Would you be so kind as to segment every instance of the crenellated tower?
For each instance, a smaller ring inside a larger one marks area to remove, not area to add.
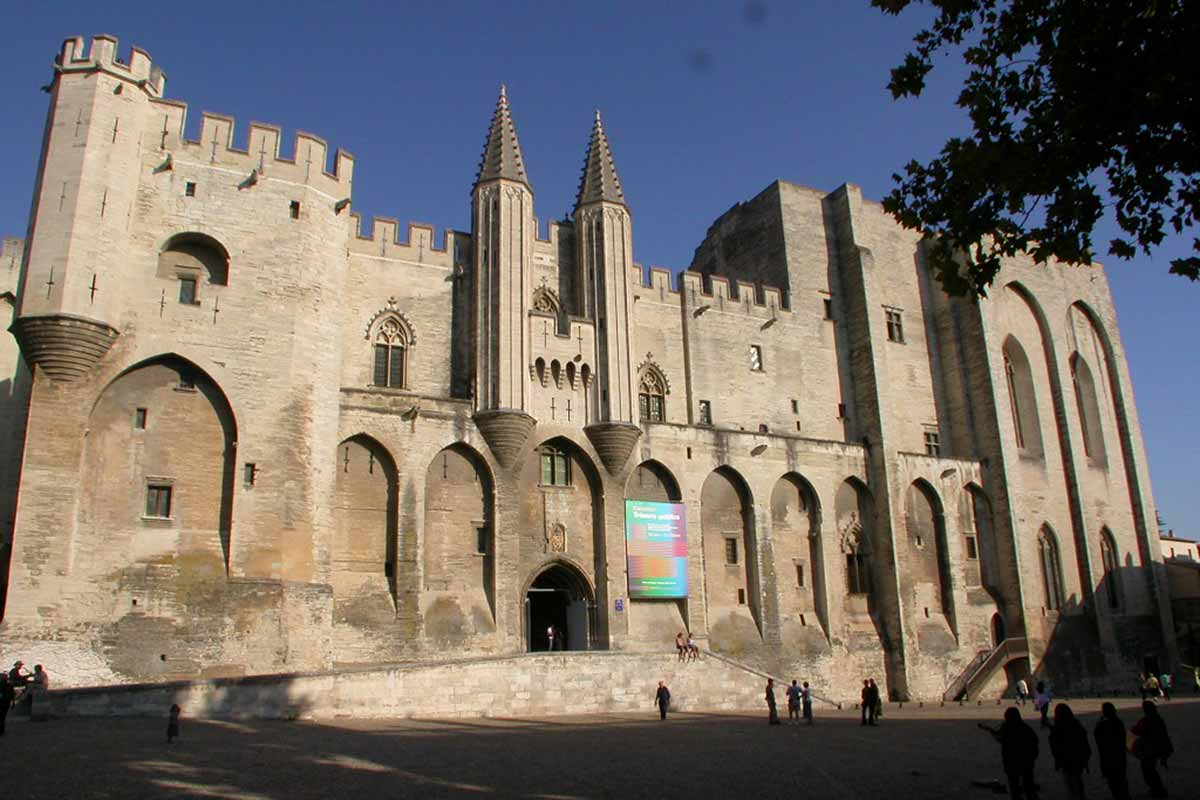
[[[115,288],[128,259],[128,224],[138,187],[141,145],[150,101],[162,97],[165,78],[146,53],[135,47],[126,63],[117,57],[115,38],[97,35],[86,49],[82,38],[67,39],[55,64],[45,136],[27,239],[26,268],[19,293],[21,301],[14,332],[28,361],[56,382],[71,381],[85,373],[105,355],[118,335],[120,292]]]
[[[598,380],[593,384],[595,421],[584,429],[610,473],[617,474],[624,465],[642,432],[636,421],[637,388],[634,384],[630,339],[632,292],[630,281],[632,258],[631,220],[606,134],[597,109],[585,160],[575,209],[577,282],[579,306],[596,324],[595,359]]]
[[[472,224],[475,302],[475,361],[474,380],[475,422],[500,463],[507,468],[518,465],[526,439],[536,423],[530,409],[530,383],[526,365],[531,361],[526,321],[532,289],[531,273],[532,251],[537,225],[533,210],[533,199],[505,89],[502,85],[490,127],[472,197]]]

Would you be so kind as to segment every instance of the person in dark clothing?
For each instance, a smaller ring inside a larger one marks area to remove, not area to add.
[[[1109,787],[1114,800],[1130,800],[1130,795],[1127,778],[1127,743],[1125,726],[1117,715],[1115,707],[1112,703],[1106,702],[1102,706],[1101,717],[1094,729],[1097,755],[1101,773]]]
[[[1019,711],[1016,707],[1011,707],[1005,711],[1003,724],[996,730],[980,723],[979,727],[990,732],[1001,745],[1002,765],[1008,782],[1010,797],[1014,800],[1038,800],[1037,786],[1034,781],[1033,770],[1039,754],[1039,741],[1038,736],[1031,727],[1022,720]]]
[[[812,698],[811,690],[807,681],[803,683],[801,699],[802,711],[802,715],[808,725],[813,725]]]
[[[1173,753],[1173,745],[1168,734],[1165,723],[1159,714],[1156,705],[1148,700],[1142,703],[1144,715],[1133,727],[1131,731],[1136,737],[1133,747],[1133,754],[1140,760],[1142,774],[1153,798],[1164,798],[1168,796],[1167,790],[1157,770],[1157,765],[1160,760],[1165,767],[1169,758]]]
[[[775,695],[773,679],[768,678],[765,691],[765,698],[768,708],[768,721],[770,725],[777,725],[781,724],[777,711],[776,699]]]
[[[866,694],[867,712],[867,724],[871,726],[876,726],[881,704],[881,699],[878,687],[872,679],[867,682]]]
[[[168,744],[172,743],[174,739],[178,737],[180,733],[180,721],[181,709],[178,704],[172,704],[169,710],[168,723],[166,734]]]
[[[655,696],[655,700],[660,712],[660,720],[665,720],[670,701],[670,693],[664,681],[660,681]]]
[[[870,687],[869,680],[864,680],[861,692],[861,725],[868,725],[868,717],[870,705]]]
[[[4,736],[6,718],[15,698],[15,691],[6,673],[0,673],[0,736]]]
[[[1057,703],[1054,714],[1054,723],[1048,737],[1055,768],[1062,773],[1068,796],[1074,800],[1083,800],[1085,794],[1082,775],[1087,769],[1092,754],[1086,731],[1066,703]]]
[[[869,685],[871,690],[873,701],[872,709],[874,716],[874,722],[877,722],[883,715],[883,706],[881,693],[874,679],[869,679]]]

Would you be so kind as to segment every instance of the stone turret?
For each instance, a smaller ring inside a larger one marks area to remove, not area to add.
[[[474,420],[502,467],[517,467],[524,456],[526,439],[537,422],[530,413],[530,385],[526,365],[531,360],[526,321],[531,295],[532,249],[537,227],[533,212],[533,194],[526,172],[506,93],[502,85],[473,191],[472,228],[474,261],[475,323]]]
[[[641,433],[635,414],[637,396],[630,351],[628,347],[632,300],[630,281],[632,258],[631,220],[606,134],[597,110],[581,178],[575,213],[579,298],[584,313],[595,320],[597,379],[591,390],[597,393],[592,406],[597,409],[596,421],[584,429],[610,474],[619,475]]]

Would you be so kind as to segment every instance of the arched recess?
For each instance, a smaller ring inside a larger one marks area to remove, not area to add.
[[[927,481],[917,479],[907,488],[905,506],[908,547],[908,569],[904,580],[912,586],[912,606],[923,611],[928,618],[932,609],[943,615],[951,630],[956,630],[951,575],[943,507],[939,496]]]
[[[983,585],[996,601],[1000,601],[999,553],[993,525],[993,512],[990,500],[982,488],[973,483],[968,483],[959,494],[959,526],[963,541],[963,549],[966,561],[965,568],[967,585]]]
[[[193,280],[198,284],[228,286],[230,257],[227,249],[217,240],[209,235],[197,232],[182,232],[171,236],[163,245],[158,256],[157,277],[184,281]],[[200,296],[198,292],[195,299],[198,303]]]
[[[524,639],[527,651],[572,650],[589,650],[594,648],[598,638],[595,591],[585,572],[569,559],[559,557],[542,564],[523,587],[524,609]]]
[[[1060,551],[1057,537],[1049,525],[1043,525],[1040,529],[1037,541],[1044,602],[1043,608],[1047,611],[1060,611],[1064,606],[1066,597],[1062,571]]]
[[[681,494],[678,484],[671,472],[660,461],[648,460],[638,464],[627,479],[625,494],[626,499],[665,502],[680,502]]]
[[[1101,559],[1103,570],[1101,582],[1102,590],[1102,596],[1105,600],[1110,611],[1114,613],[1119,613],[1123,606],[1123,590],[1121,584],[1120,562],[1116,542],[1110,529],[1106,526],[1100,530],[1100,539]]]
[[[796,473],[788,473],[781,477],[773,488],[771,498],[772,542],[782,615],[797,615],[806,627],[814,613],[823,633],[828,636],[829,627],[826,591],[826,580],[821,535],[821,513],[816,492],[806,478]]]
[[[753,497],[740,473],[724,465],[708,475],[701,489],[701,520],[710,639],[715,648],[732,651],[761,643],[761,612]]]
[[[1030,363],[1023,347],[1015,337],[1011,335],[1006,338],[1002,349],[1007,391],[1014,436],[1019,452],[1040,457],[1044,451],[1036,393]]]
[[[394,619],[398,596],[397,574],[398,568],[398,473],[394,459],[383,445],[369,436],[360,433],[339,443],[336,454],[333,508],[334,539],[331,559],[335,622],[364,627]]]
[[[1069,359],[1076,410],[1080,425],[1085,455],[1093,465],[1103,466],[1106,462],[1106,455],[1100,411],[1093,374],[1085,358],[1078,352],[1073,352]]]
[[[840,485],[835,496],[835,521],[840,549],[845,557],[843,586],[846,594],[846,611],[850,614],[864,614],[872,609],[872,596],[879,581],[875,574],[877,570],[874,561],[874,516],[873,503],[869,492],[861,482],[850,477]]]
[[[495,630],[495,553],[493,481],[486,462],[479,453],[463,443],[455,443],[439,451],[428,465],[425,478],[425,505],[423,539],[423,570],[426,599],[423,611],[426,636],[440,640],[451,640],[474,634],[489,633]]]
[[[585,570],[585,577],[597,588],[593,605],[587,610],[592,619],[590,626],[594,634],[589,646],[605,647],[608,640],[607,607],[607,544],[604,525],[604,501],[601,477],[594,463],[583,448],[568,437],[561,436],[543,440],[521,466],[520,485],[527,488],[528,496],[519,506],[520,521],[514,534],[518,537],[520,564],[524,567],[538,565],[553,559],[564,559]]]
[[[236,455],[237,424],[227,397],[213,378],[195,364],[172,353],[145,360],[122,372],[104,389],[91,409],[80,474],[79,529],[90,563],[118,564],[129,573],[120,582],[133,592],[168,602],[172,596],[183,606],[205,595],[206,587],[223,578],[229,569]],[[145,567],[154,563],[153,580]]]

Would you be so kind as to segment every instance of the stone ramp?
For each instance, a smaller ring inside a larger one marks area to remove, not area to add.
[[[654,699],[658,681],[665,680],[671,692],[673,711],[764,711],[764,680],[761,674],[731,660],[706,654],[698,661],[680,662],[674,653],[572,652],[530,654],[426,663],[371,666],[316,673],[279,674],[236,678],[81,688],[52,691],[40,699],[37,713],[55,716],[165,716],[172,703],[179,703],[185,716],[227,718],[438,717],[511,717],[610,712],[655,712]],[[787,707],[782,685],[776,693],[782,709]]]

